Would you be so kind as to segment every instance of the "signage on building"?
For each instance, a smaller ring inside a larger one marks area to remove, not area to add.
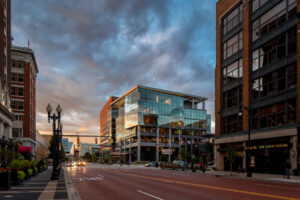
[[[253,150],[262,149],[266,149],[281,148],[286,148],[290,147],[290,144],[286,143],[282,144],[276,144],[266,145],[262,145],[250,146],[250,149],[249,147],[245,147],[244,150]]]
[[[255,156],[251,156],[250,159],[250,167],[255,167]]]
[[[162,149],[162,154],[163,154],[167,155],[172,154],[172,149]]]
[[[87,148],[90,150],[93,148],[90,146]]]

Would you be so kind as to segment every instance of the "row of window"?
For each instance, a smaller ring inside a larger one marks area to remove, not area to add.
[[[17,60],[19,61],[16,60],[12,60],[12,67],[15,68],[24,69],[24,62],[22,61]]]
[[[287,89],[291,89],[296,87],[297,82],[296,73],[297,70],[296,63],[292,64],[287,67],[282,68],[274,72],[272,72],[261,77],[257,79],[252,82],[252,99],[256,99],[272,95],[286,91]]]
[[[296,33],[296,28],[293,28],[286,33],[288,34],[285,33],[272,40],[271,41],[264,44],[259,48],[253,51],[252,54],[252,71],[254,71],[263,67],[264,66],[272,63],[275,62],[281,58],[285,57],[287,55],[286,53],[290,54],[296,51],[296,38],[297,31]],[[288,41],[286,42],[286,37]]]
[[[222,108],[224,109],[228,109],[234,107],[235,107],[242,104],[242,87],[239,87],[235,88],[223,93],[222,96],[223,103]]]
[[[295,123],[296,121],[296,99],[293,99],[282,103],[253,110],[252,113],[252,118],[251,123],[252,121],[251,128],[254,129],[265,128],[270,127],[279,126],[291,123]]]
[[[11,94],[15,96],[19,96],[23,97],[24,95],[24,88],[22,87],[11,87]]]
[[[252,23],[252,41],[255,41],[261,37],[267,34],[282,24],[288,19],[296,15],[296,10],[297,4],[296,0],[289,0],[289,4],[288,5],[286,0],[280,3],[276,6],[260,17]]]
[[[16,73],[11,73],[11,81],[15,82],[24,83],[24,74]]]
[[[224,35],[230,31],[237,26],[237,25],[242,23],[243,15],[243,8],[241,3],[239,6],[238,6],[225,17],[223,19],[223,33]]]
[[[226,117],[223,117],[223,134],[226,134],[240,132],[242,131],[242,115],[236,114],[232,115]]]
[[[227,84],[235,82],[241,80],[243,75],[243,60],[242,58],[223,68],[223,84]]]
[[[243,46],[242,39],[242,31],[235,35],[227,41],[223,43],[223,60],[227,59],[228,58],[236,53],[242,49],[242,44]]]
[[[11,103],[11,108],[17,110],[24,110],[24,101],[12,100]]]

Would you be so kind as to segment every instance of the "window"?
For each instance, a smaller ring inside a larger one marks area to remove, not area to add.
[[[242,20],[242,4],[241,4],[238,6],[226,16],[223,20],[223,35],[224,35],[230,31],[234,28],[239,24],[241,24]]]
[[[222,97],[223,101],[223,109],[228,109],[242,104],[242,87],[237,87],[239,88],[235,88],[223,93]]]
[[[18,82],[19,82],[23,83],[24,81],[24,74],[18,74]]]
[[[12,67],[14,67],[15,69],[16,65],[16,60],[12,60]]]
[[[258,8],[262,6],[270,0],[252,0],[252,12],[255,12]]]
[[[16,109],[16,101],[12,100],[11,103],[11,107],[12,109]]]
[[[19,87],[18,90],[18,96],[24,96],[24,88]]]
[[[252,120],[251,128],[253,129],[266,128],[271,127],[280,126],[284,125],[288,123],[295,123],[296,121],[296,99],[293,99],[288,101],[265,107],[253,110],[252,113]]]
[[[18,101],[18,110],[24,110],[24,102],[22,101]]]
[[[243,74],[242,59],[239,59],[239,60],[223,68],[223,84],[227,84],[230,83],[235,82],[242,79]]]
[[[235,115],[226,116],[228,117],[223,117],[223,134],[235,133],[238,132],[242,131],[242,116],[241,116],[238,114],[233,114]]]
[[[16,74],[15,73],[11,73],[11,81],[16,81]]]
[[[282,34],[282,35],[271,41],[263,45],[259,48],[253,51],[252,54],[252,71],[254,71],[268,64],[272,63],[285,56],[286,56],[286,52],[285,47],[286,49],[285,38],[286,40],[285,34]]]
[[[18,68],[23,69],[24,69],[24,62],[22,61],[18,61]]]
[[[287,18],[291,18],[291,17],[295,16],[297,3],[295,0],[289,0],[289,5],[287,11],[286,4],[287,4],[286,0],[284,1],[283,1],[273,8],[259,18],[253,22],[252,27],[252,41],[255,41],[261,37],[268,34],[270,32],[285,22]],[[288,12],[288,17],[286,16],[287,14]],[[253,2],[254,3],[257,1]]]
[[[239,33],[235,35],[227,41],[223,43],[223,60],[227,59],[228,58],[242,49],[242,32],[239,32]]]
[[[16,87],[12,87],[11,90],[11,95],[16,95],[17,93],[17,88]]]

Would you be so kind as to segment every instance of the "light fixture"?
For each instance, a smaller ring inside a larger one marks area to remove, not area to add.
[[[59,103],[56,109],[57,113],[60,114],[62,112],[62,108],[61,107]]]

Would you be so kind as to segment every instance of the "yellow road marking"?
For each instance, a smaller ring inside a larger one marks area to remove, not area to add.
[[[146,179],[154,180],[169,183],[174,183],[179,184],[192,186],[205,188],[210,189],[225,191],[238,193],[256,196],[274,198],[274,199],[291,200],[300,200],[299,198],[295,198],[282,196],[267,194],[259,193],[255,192],[251,192],[242,190],[226,188],[214,186],[204,185],[203,184],[189,183],[181,181],[171,180],[167,180],[159,178],[145,176],[128,173],[122,172],[118,172],[114,171],[114,173],[115,173],[132,176],[141,178]]]

